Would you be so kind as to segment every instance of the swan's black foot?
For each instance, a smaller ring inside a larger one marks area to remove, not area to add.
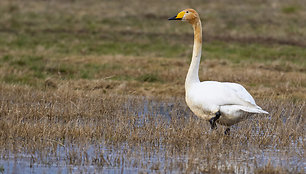
[[[217,128],[216,121],[220,118],[221,114],[221,112],[219,111],[215,113],[215,117],[214,117],[209,120],[211,127],[211,129],[216,129]]]
[[[223,133],[226,135],[230,135],[230,128],[226,128],[225,132]]]
[[[211,124],[211,129],[216,129],[217,127],[216,128],[216,123],[214,122],[214,118],[212,118],[209,120],[210,126]]]

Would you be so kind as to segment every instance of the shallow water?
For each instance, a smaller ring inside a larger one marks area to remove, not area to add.
[[[0,160],[0,164],[4,167],[4,173],[72,173],[121,173],[154,172],[158,171],[179,173],[183,171],[184,165],[188,164],[190,157],[186,154],[177,154],[172,156],[166,151],[162,149],[154,150],[149,153],[139,147],[140,149],[130,154],[125,154],[126,148],[128,147],[122,147],[121,151],[117,149],[108,150],[106,147],[103,147],[103,153],[105,160],[109,162],[106,166],[102,166],[97,163],[95,164],[88,164],[84,161],[79,165],[74,165],[67,163],[67,154],[63,153],[61,157],[50,157],[46,162],[33,162],[31,158],[25,154],[19,154],[16,156],[12,155],[7,159]],[[225,166],[234,166],[235,173],[253,173],[255,167],[261,167],[269,163],[270,163],[274,166],[281,166],[290,168],[293,166],[297,167],[300,166],[299,169],[305,171],[305,161],[302,157],[294,156],[288,156],[282,152],[276,151],[272,149],[269,149],[264,151],[260,151],[256,154],[251,154],[246,152],[238,159],[229,160],[225,163],[218,163],[217,165],[220,169]],[[94,152],[96,147],[90,147],[88,155],[90,157],[89,161],[93,161],[95,156]],[[256,166],[252,163],[255,159],[260,162]],[[192,159],[193,162],[201,159]],[[128,162],[124,161],[126,159],[130,160]],[[140,166],[144,166],[144,168],[138,167]],[[81,149],[75,149],[76,151]]]
[[[294,142],[288,147],[277,148],[275,147],[269,147],[261,148],[252,146],[233,152],[238,154],[223,154],[221,153],[216,157],[221,160],[209,162],[210,158],[197,157],[197,153],[192,152],[192,148],[197,148],[188,146],[181,148],[169,147],[165,144],[160,144],[160,139],[155,143],[151,143],[145,142],[132,145],[124,142],[117,144],[109,144],[105,142],[90,142],[82,144],[68,142],[64,144],[58,144],[55,151],[48,150],[45,152],[39,152],[31,153],[21,149],[19,153],[14,153],[3,150],[0,165],[5,173],[133,173],[146,172],[150,173],[154,172],[177,173],[192,171],[195,172],[205,171],[205,165],[209,164],[219,171],[230,171],[237,173],[253,173],[255,169],[269,165],[276,167],[280,166],[286,169],[296,168],[296,171],[306,171],[306,164],[304,150],[300,144],[298,147],[297,143],[303,144],[304,139],[301,137],[299,142]],[[173,100],[168,102],[150,100],[142,98],[140,103],[137,103],[137,108],[133,101],[125,103],[122,109],[128,114],[134,114],[138,116],[136,124],[141,127],[148,121],[148,116],[158,117],[164,121],[166,127],[171,123],[171,119],[180,117],[197,119],[190,112],[183,102]],[[235,126],[234,129],[239,129],[239,126]],[[173,108],[177,109],[173,113]]]

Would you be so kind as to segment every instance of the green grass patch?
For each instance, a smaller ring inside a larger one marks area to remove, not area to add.
[[[141,75],[138,77],[137,78],[138,81],[145,82],[162,82],[162,81],[158,75],[154,73],[150,73],[142,75]]]
[[[294,14],[295,13],[300,9],[296,6],[286,6],[288,7],[283,7],[282,10],[283,13],[288,14]]]
[[[129,75],[116,75],[112,77],[109,79],[121,81],[126,81],[135,80],[135,78]]]
[[[203,57],[210,59],[225,59],[238,64],[244,62],[259,62],[269,64],[275,61],[281,62],[284,64],[288,62],[295,64],[300,67],[304,69],[306,68],[305,60],[306,52],[304,48],[294,46],[282,45],[269,45],[269,46],[258,44],[252,43],[254,44],[247,44],[233,43],[231,44],[223,42],[213,42],[204,45],[202,53]]]
[[[61,79],[88,79],[99,78],[99,74],[104,71],[113,71],[122,67],[118,64],[108,64],[88,63],[84,63],[64,62],[59,59],[55,58],[51,59],[44,58],[43,56],[27,55],[15,56],[17,55],[3,55],[0,59],[1,64],[8,69],[13,70],[9,72],[4,72],[2,79],[4,82],[11,83],[25,84],[33,86],[37,86],[36,82],[45,80],[48,77],[55,77]]]

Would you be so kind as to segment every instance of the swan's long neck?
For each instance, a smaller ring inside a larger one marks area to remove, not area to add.
[[[202,43],[202,28],[200,19],[199,19],[194,23],[192,24],[194,32],[194,41],[192,58],[191,62],[187,75],[185,82],[185,87],[186,89],[191,85],[195,83],[199,83],[200,82],[198,74],[200,61],[201,57]]]

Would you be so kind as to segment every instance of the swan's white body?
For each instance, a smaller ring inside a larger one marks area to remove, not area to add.
[[[187,104],[194,114],[206,120],[209,120],[214,117],[217,112],[220,111],[221,115],[217,122],[218,123],[223,125],[230,126],[241,121],[246,118],[251,114],[260,113],[269,114],[258,106],[257,106],[253,98],[242,85],[235,83],[224,82],[208,81],[200,82],[198,75],[199,66],[201,57],[202,41],[202,29],[201,22],[199,16],[195,10],[191,9],[186,9],[178,14],[175,18],[170,19],[180,19],[188,22],[192,24],[194,32],[194,42],[192,59],[187,75],[185,83],[186,101]]]
[[[269,114],[258,106],[257,106],[252,96],[248,93],[244,87],[238,84],[234,83],[221,82],[211,81],[203,81],[205,82],[192,83],[187,85],[186,92],[186,102],[189,107],[194,113],[196,115],[204,119],[208,120],[215,116],[215,113],[219,111],[221,112],[221,117],[217,121],[218,123],[223,125],[230,126],[234,124],[239,122],[244,119],[252,113],[262,113]]]

